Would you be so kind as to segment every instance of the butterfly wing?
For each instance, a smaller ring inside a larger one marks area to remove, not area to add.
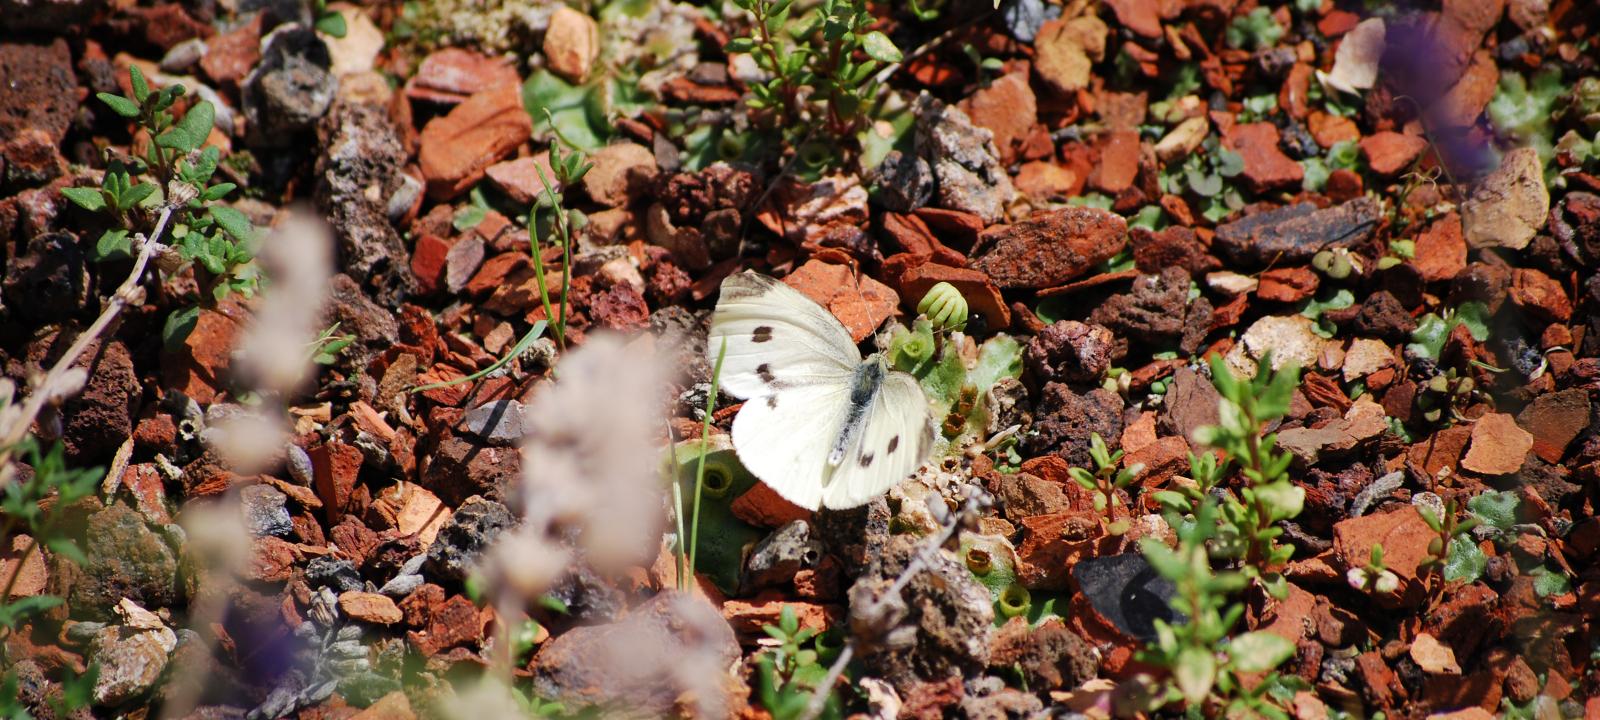
[[[864,426],[855,445],[828,479],[821,491],[823,504],[830,509],[844,509],[858,506],[885,492],[918,470],[925,461],[932,446],[933,434],[927,400],[915,379],[904,372],[889,372],[864,419]]]
[[[818,384],[839,387],[845,392],[855,367],[861,362],[860,353],[850,335],[831,313],[789,286],[773,278],[744,271],[724,279],[709,333],[708,356],[714,364],[724,341],[727,348],[721,375],[721,387],[733,396],[748,400]]]
[[[734,420],[732,434],[735,450],[745,467],[783,497],[798,506],[813,510],[821,507],[826,480],[833,469],[827,463],[830,447],[844,422],[849,400],[849,386],[843,383],[815,383],[789,388],[747,401]]]

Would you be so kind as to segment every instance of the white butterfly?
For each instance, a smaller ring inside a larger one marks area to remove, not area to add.
[[[732,434],[735,450],[745,467],[789,501],[804,508],[849,508],[864,504],[914,473],[926,459],[933,439],[929,405],[917,381],[906,373],[892,370],[880,353],[863,359],[849,333],[831,313],[777,279],[745,271],[724,279],[709,333],[708,356],[714,364],[724,341],[727,345],[720,385],[730,394],[746,401],[734,421]]]

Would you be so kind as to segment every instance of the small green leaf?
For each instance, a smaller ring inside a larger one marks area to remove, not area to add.
[[[474,205],[466,205],[457,210],[452,219],[452,226],[459,232],[464,232],[478,226],[487,216],[487,212],[484,208]]]
[[[75,188],[65,188],[61,190],[62,195],[75,204],[92,212],[97,212],[106,208],[104,196],[98,188]]]
[[[130,258],[132,255],[129,237],[129,231],[125,229],[112,229],[104,232],[97,242],[92,256],[95,261],[100,262]]]
[[[130,76],[130,83],[134,100],[142,105],[150,94],[150,88],[142,72],[138,66],[130,64],[129,68]]]
[[[1216,671],[1215,658],[1211,652],[1205,648],[1189,646],[1180,650],[1176,659],[1176,665],[1173,669],[1173,676],[1182,695],[1191,703],[1201,703],[1209,694],[1215,681]]]
[[[216,223],[220,227],[230,235],[241,241],[248,241],[254,238],[254,229],[248,218],[242,212],[226,206],[215,205],[208,207],[208,214]]]
[[[1519,500],[1516,494],[1510,491],[1487,491],[1469,499],[1467,504],[1469,512],[1485,524],[1503,531],[1509,530],[1516,522],[1516,512]]]
[[[1477,580],[1486,569],[1487,559],[1480,548],[1469,537],[1459,536],[1450,541],[1447,551],[1443,570],[1444,578],[1448,581],[1457,581],[1472,582]]]
[[[101,92],[96,96],[120,116],[131,119],[139,117],[140,113],[140,106],[135,102],[124,97],[109,93]]]
[[[133,208],[154,194],[157,188],[156,184],[152,182],[143,182],[119,194],[117,201],[119,208],[125,210]]]
[[[1569,579],[1562,573],[1553,571],[1546,567],[1539,567],[1529,574],[1533,577],[1535,593],[1542,598],[1566,594],[1571,591],[1571,585]]]
[[[754,40],[750,38],[736,38],[729,41],[724,47],[724,52],[729,54],[742,53],[751,53],[755,48]]]
[[[1228,653],[1235,669],[1244,672],[1262,672],[1274,669],[1294,655],[1296,645],[1280,636],[1266,631],[1258,631],[1242,634],[1232,639],[1228,645]]]
[[[1488,324],[1488,309],[1484,302],[1476,301],[1468,301],[1462,303],[1457,307],[1454,318],[1458,324],[1465,325],[1474,339],[1481,342],[1489,339],[1490,335]]]
[[[182,119],[169,130],[156,138],[156,144],[186,153],[198,149],[206,141],[214,122],[214,108],[209,101],[200,101],[192,106]]]
[[[891,64],[903,61],[903,55],[893,42],[881,31],[873,31],[862,37],[862,47],[868,56],[878,61]]]
[[[0,605],[0,625],[9,628],[14,628],[23,621],[64,603],[64,599],[51,595],[35,595],[19,598]]]
[[[197,305],[173,311],[170,315],[163,326],[162,337],[164,347],[169,350],[175,349],[186,339],[197,323],[200,309]]]
[[[53,537],[45,540],[44,544],[50,551],[67,559],[80,566],[86,564],[88,560],[84,554],[71,539],[64,537]]]
[[[346,20],[340,12],[329,12],[318,17],[315,22],[315,30],[335,38],[345,38],[347,31]]]

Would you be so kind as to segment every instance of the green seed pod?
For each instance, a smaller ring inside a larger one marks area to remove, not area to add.
[[[745,136],[730,132],[723,132],[720,137],[717,144],[718,155],[725,160],[733,160],[742,156],[746,147]]]
[[[1448,391],[1449,387],[1448,378],[1443,375],[1436,375],[1429,380],[1428,389],[1436,393],[1444,393]]]
[[[835,154],[835,149],[826,143],[814,141],[803,145],[796,151],[800,162],[808,167],[817,168],[825,166]]]
[[[1349,277],[1353,271],[1353,267],[1350,259],[1347,254],[1340,253],[1335,255],[1333,260],[1327,272],[1328,276],[1335,279],[1344,279]]]
[[[1429,555],[1437,557],[1442,555],[1443,547],[1443,540],[1439,537],[1435,537],[1431,539],[1427,549]]]
[[[917,307],[918,312],[928,317],[937,331],[952,331],[964,329],[969,312],[969,305],[958,289],[947,282],[940,282],[929,289]]]
[[[1466,395],[1471,393],[1475,388],[1475,381],[1470,377],[1463,377],[1457,384],[1455,392],[1458,395]]]
[[[970,571],[977,575],[981,576],[986,575],[993,569],[991,556],[987,551],[977,548],[970,548],[966,555],[966,564]]]
[[[1026,614],[1030,608],[1031,602],[1031,593],[1020,584],[1014,583],[1004,588],[997,602],[997,609],[1004,617],[1009,618]]]
[[[722,450],[706,453],[703,480],[703,492],[706,497],[715,498],[725,497],[733,488],[736,479],[742,470],[733,451]],[[691,458],[683,467],[690,489],[692,490],[697,462]]]
[[[1322,272],[1327,273],[1332,266],[1334,255],[1332,251],[1327,250],[1323,250],[1314,255],[1311,262],[1314,268]]]

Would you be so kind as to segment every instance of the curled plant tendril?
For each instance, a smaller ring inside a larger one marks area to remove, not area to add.
[[[964,329],[969,312],[968,303],[957,288],[947,282],[940,282],[929,289],[917,307],[918,312],[927,316],[937,331],[954,331]]]

